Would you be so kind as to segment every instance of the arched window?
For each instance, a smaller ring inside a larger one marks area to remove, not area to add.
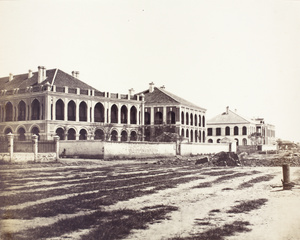
[[[225,129],[225,135],[228,136],[230,135],[230,127],[227,126]]]
[[[6,135],[10,133],[14,133],[13,132],[11,128],[6,128],[5,132],[5,136]]]
[[[99,129],[98,128],[95,132],[95,134],[94,139],[97,140],[102,140],[103,142],[104,138],[104,134],[103,130]]]
[[[68,104],[68,121],[75,121],[76,119],[76,105],[74,101],[72,99]]]
[[[18,121],[25,121],[26,119],[26,105],[24,101],[20,101],[18,105]]]
[[[134,131],[132,131],[130,135],[130,141],[137,141],[137,133]]]
[[[121,134],[121,141],[123,142],[127,141],[128,137],[128,135],[126,131],[122,131]]]
[[[239,146],[239,140],[236,138],[235,137],[236,142],[236,146]]]
[[[205,132],[204,130],[202,135],[203,143],[205,143]]]
[[[151,121],[150,117],[150,113],[148,112],[145,112],[144,114],[145,118],[144,122],[145,120],[145,125],[150,125],[150,121]]]
[[[137,124],[137,110],[135,106],[132,106],[130,110],[130,124]]]
[[[200,114],[199,116],[199,127],[201,127],[201,118],[202,118]]]
[[[189,131],[190,130],[186,129],[186,137],[189,138]]]
[[[79,133],[80,135],[79,136],[79,140],[87,140],[87,131],[85,129],[81,129]]]
[[[127,120],[128,122],[127,118],[128,112],[127,107],[123,105],[121,108],[121,123],[123,124],[127,124]]]
[[[111,110],[111,123],[118,123],[118,109],[116,105],[114,105],[116,104],[112,105]]]
[[[243,140],[243,144],[244,146],[247,145],[247,139],[244,138]]]
[[[210,139],[209,138],[208,143],[213,143],[213,141],[214,140]]]
[[[201,144],[202,140],[201,135],[201,131],[199,131],[199,141]]]
[[[6,113],[5,117],[6,115],[5,121],[13,121],[13,106],[11,102],[7,102],[9,103],[6,103],[5,108],[5,115]]]
[[[195,142],[198,142],[198,132],[199,131],[195,130]]]
[[[26,139],[25,132],[24,128],[19,128],[18,131],[18,141],[25,141]]]
[[[32,102],[31,107],[32,111],[31,112],[31,120],[40,120],[40,102],[36,99]]]
[[[181,132],[181,136],[184,137],[184,129],[182,129]]]
[[[99,102],[95,105],[94,112],[94,122],[104,122],[104,106]]]
[[[190,137],[192,143],[194,141],[193,136],[193,130],[190,130],[190,134],[191,136]]]
[[[243,126],[242,130],[242,134],[245,135],[247,135],[247,127],[245,126]]]
[[[186,113],[186,125],[190,124],[189,123],[189,115],[190,114]]]
[[[236,125],[234,128],[234,135],[239,135],[239,129]]]
[[[64,102],[60,99],[56,101],[56,120],[64,120]]]
[[[68,138],[66,139],[71,140],[76,140],[76,131],[72,128],[71,127],[68,131]]]
[[[171,111],[169,111],[167,115],[167,123],[170,124],[175,124],[176,122],[175,116],[175,112]]]
[[[221,139],[217,139],[217,143],[220,143],[221,141]]]
[[[156,112],[155,115],[155,124],[162,124],[163,122],[163,114],[160,112]]]
[[[111,133],[111,141],[117,141],[118,139],[118,134],[116,130],[113,130]]]
[[[40,132],[38,128],[36,127],[34,127],[34,129],[33,127],[31,131],[32,135],[37,135],[38,136],[38,140],[40,140],[40,137],[39,132]]]
[[[184,112],[182,110],[181,117],[181,124],[184,124]]]
[[[56,131],[56,135],[59,136],[60,140],[64,140],[64,130],[61,128],[57,128]]]
[[[205,116],[203,116],[202,119],[202,126],[205,127]]]
[[[195,120],[194,125],[197,126],[197,116],[196,113],[194,119],[195,117]]]
[[[193,114],[191,112],[190,117],[190,125],[193,125]]]
[[[87,121],[87,104],[83,101],[82,101],[79,106],[79,121]]]

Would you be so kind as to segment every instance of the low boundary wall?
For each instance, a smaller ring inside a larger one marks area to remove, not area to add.
[[[190,155],[209,154],[214,154],[222,151],[227,152],[229,152],[229,144],[224,144],[220,143],[216,144],[200,144],[186,143],[182,143],[180,147],[181,149],[180,151],[182,156]]]
[[[41,162],[53,162],[57,161],[57,156],[55,152],[47,153],[38,153],[35,160],[35,158],[34,153],[30,153],[21,152],[17,153],[14,153],[13,155],[12,162],[26,162],[30,161]],[[8,152],[6,153],[0,153],[0,160],[7,161],[11,161],[11,157],[9,153]]]
[[[276,152],[277,148],[277,145],[262,145],[262,151],[266,151],[275,150]]]
[[[158,157],[166,157],[175,156],[176,154],[176,143],[155,143],[149,142],[145,143],[141,142],[131,143],[105,142],[104,147],[104,157],[105,159],[114,158],[135,158]]]
[[[167,157],[179,155],[183,155],[184,156],[189,155],[212,154],[217,153],[223,151],[228,152],[230,148],[228,144],[206,144],[186,143],[182,143],[178,145],[175,143],[149,142],[105,142],[96,140],[80,141],[73,141],[68,140],[64,141],[59,141],[59,153],[60,157],[76,157],[80,158],[103,159],[141,158],[154,157]],[[232,151],[236,151],[233,148]]]
[[[62,157],[70,157],[89,158],[93,158],[100,159],[104,158],[104,146],[105,142],[98,140],[87,140],[83,141],[69,140],[60,140],[59,143],[59,155]]]

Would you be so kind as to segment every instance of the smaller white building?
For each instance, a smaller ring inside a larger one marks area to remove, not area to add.
[[[237,145],[270,145],[275,143],[275,126],[270,124],[265,124],[263,117],[249,120],[232,111],[227,107],[225,112],[222,113],[207,121],[207,139],[208,143],[220,143],[225,139],[235,141]]]

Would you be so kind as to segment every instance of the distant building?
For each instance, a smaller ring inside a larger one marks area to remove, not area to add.
[[[173,133],[176,133],[191,142],[204,143],[206,138],[206,128],[205,117],[206,109],[202,108],[179,97],[165,90],[164,86],[159,88],[155,87],[153,83],[149,83],[149,89],[141,93],[145,95],[145,136],[146,140],[150,140],[155,141],[156,136],[157,137],[165,131]]]
[[[48,70],[44,67],[39,67],[37,72],[29,71],[28,73],[16,75],[11,74],[7,77],[0,78],[0,138],[4,138],[10,132],[14,134],[16,139],[21,141],[30,140],[33,134],[38,135],[41,140],[52,140],[54,135],[58,135],[63,140],[88,140],[129,141],[155,141],[158,135],[164,132],[177,133],[192,142],[205,142],[206,129],[205,124],[205,109],[199,107],[160,88],[156,88],[153,83],[149,84],[149,89],[136,95],[133,89],[129,89],[128,94],[102,92],[79,80],[79,72],[73,70],[72,75],[66,73],[59,69],[52,69]]]
[[[266,145],[275,143],[275,126],[270,124],[265,123],[263,118],[258,118],[249,120],[232,111],[227,107],[225,112],[222,113],[207,121],[207,138],[209,143],[219,143],[227,139],[234,140],[236,141],[237,145]]]

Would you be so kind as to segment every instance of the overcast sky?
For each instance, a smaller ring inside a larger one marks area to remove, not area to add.
[[[139,0],[75,1],[54,0],[32,1],[20,0],[10,1],[0,0],[0,77],[8,76],[10,72],[16,75],[28,72],[29,68],[36,72],[38,66],[44,66],[48,69],[58,68],[68,73],[76,70],[80,72],[80,79],[101,91],[118,92],[126,94],[130,88],[134,88],[136,93],[147,89],[150,82],[154,82],[159,87],[165,84],[166,90],[207,109],[207,120],[225,111],[226,106],[245,117],[264,117],[266,122],[275,125],[277,138],[300,142],[300,1],[294,0],[251,1],[235,0],[197,0],[143,1]]]

